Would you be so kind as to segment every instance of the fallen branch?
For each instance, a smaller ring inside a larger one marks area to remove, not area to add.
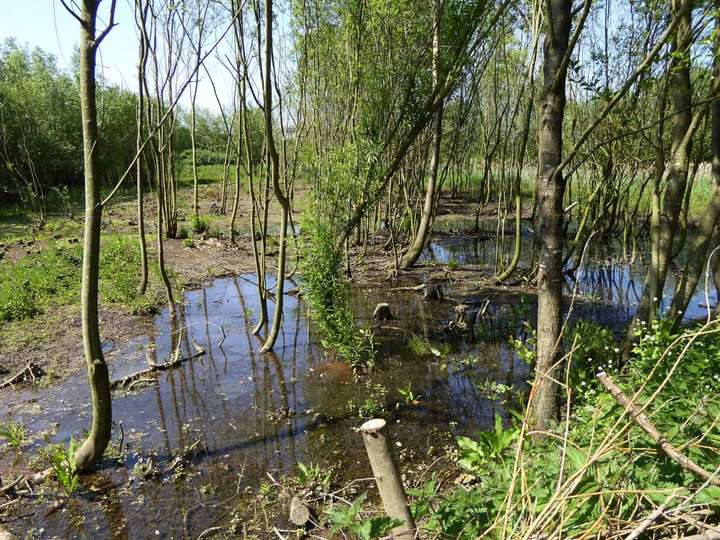
[[[666,455],[676,462],[683,468],[691,472],[700,478],[716,486],[720,486],[720,480],[715,475],[710,473],[679,452],[657,429],[649,418],[623,392],[609,377],[606,373],[602,371],[596,375],[598,379],[618,403],[623,406],[637,424],[640,427],[647,433]]]
[[[32,473],[24,474],[20,476],[10,484],[6,486],[0,487],[0,494],[7,495],[8,497],[15,498],[21,490],[16,489],[22,484],[26,485],[27,491],[32,491],[32,486],[40,484],[53,474],[54,470],[52,467],[36,473]]]
[[[43,369],[32,362],[28,362],[23,369],[8,379],[0,383],[0,389],[15,385],[20,382],[30,381],[34,383],[37,377],[45,376],[45,372]]]
[[[389,289],[390,292],[405,291],[421,291],[425,288],[425,284],[424,283],[416,286],[407,286],[397,287]]]
[[[111,382],[111,389],[114,390],[123,388],[128,384],[155,373],[172,369],[187,361],[197,358],[205,354],[206,350],[201,350],[192,355],[175,359],[165,363],[164,364],[154,365],[147,369],[136,372],[125,377]]]

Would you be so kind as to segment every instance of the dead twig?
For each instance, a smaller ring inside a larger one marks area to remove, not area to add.
[[[45,371],[39,366],[29,361],[23,369],[8,379],[0,383],[0,389],[15,385],[20,382],[30,381],[34,383],[37,377],[45,376]]]

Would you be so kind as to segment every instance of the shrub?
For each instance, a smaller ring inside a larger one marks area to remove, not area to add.
[[[303,256],[301,266],[306,299],[310,306],[311,316],[320,329],[323,346],[336,352],[338,356],[355,368],[372,360],[372,333],[357,327],[341,275],[342,271],[342,251],[336,248],[330,227],[308,212],[303,219]]]
[[[618,522],[632,527],[675,493],[669,512],[686,497],[698,508],[717,509],[720,505],[720,488],[708,486],[658,449],[656,444],[624,411],[604,388],[600,391],[582,385],[582,398],[571,412],[567,433],[560,426],[543,439],[530,441],[528,432],[517,428],[503,429],[497,420],[494,432],[482,435],[478,441],[460,438],[459,464],[475,479],[470,486],[437,495],[433,481],[410,493],[415,497],[414,510],[426,530],[455,538],[496,537],[501,533],[491,525],[502,523],[519,536],[536,536],[552,532],[563,537],[600,536]],[[672,335],[668,322],[660,321],[651,326],[629,358],[623,374],[613,373],[612,377],[628,396],[640,392],[635,401],[640,406],[647,404],[646,413],[659,431],[684,454],[707,471],[716,471],[720,432],[717,424],[720,408],[715,398],[720,392],[720,324]],[[597,327],[583,326],[575,329],[583,332],[584,343],[576,346],[571,365],[573,369],[597,365],[597,353],[617,354],[608,342],[611,336]],[[524,441],[519,452],[517,446],[520,440]]]
[[[192,231],[196,234],[202,234],[206,232],[210,229],[210,225],[207,219],[200,216],[193,215],[191,221],[191,227]]]

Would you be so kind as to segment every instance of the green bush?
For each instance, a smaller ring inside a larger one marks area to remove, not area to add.
[[[338,356],[355,368],[362,366],[373,359],[372,335],[368,330],[359,328],[355,321],[342,277],[342,252],[334,246],[335,236],[328,225],[313,215],[313,212],[306,212],[302,224],[303,236],[301,269],[306,300],[309,304],[311,316],[320,329],[323,346],[336,352]]]
[[[656,444],[627,414],[606,389],[577,377],[573,395],[580,398],[572,409],[566,437],[563,425],[551,430],[549,436],[531,441],[526,432],[521,439],[518,426],[505,429],[497,422],[493,432],[482,435],[478,441],[466,437],[459,440],[458,462],[473,479],[469,486],[438,494],[433,480],[411,492],[414,512],[428,532],[454,538],[501,537],[501,531],[490,527],[499,520],[518,534],[533,536],[552,533],[562,537],[597,536],[610,529],[613,523],[637,523],[675,492],[676,498],[667,510],[687,496],[695,504],[715,512],[720,508],[720,488],[708,486],[658,449]],[[698,335],[697,329],[689,329],[680,334],[671,334],[669,324],[661,320],[650,327],[629,358],[623,371],[614,370],[610,376],[629,397],[640,391],[635,401],[639,405],[648,404],[645,412],[663,436],[684,454],[707,471],[716,471],[720,444],[720,404],[715,398],[720,391],[720,324],[715,323]],[[571,366],[573,370],[595,372],[601,367],[613,367],[618,355],[608,334],[599,327],[581,326],[576,328],[587,339],[577,340]],[[525,529],[542,512],[545,516],[544,524],[536,530]],[[523,445],[520,454],[516,444],[522,439]]]
[[[195,234],[199,234],[206,233],[210,229],[210,225],[208,220],[200,216],[193,215],[191,221],[191,226],[192,230]]]

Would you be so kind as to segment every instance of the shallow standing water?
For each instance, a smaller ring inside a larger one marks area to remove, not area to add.
[[[8,524],[19,533],[34,529],[39,537],[86,538],[168,538],[195,537],[203,530],[224,520],[238,499],[232,496],[247,487],[257,488],[268,472],[275,476],[296,471],[296,463],[342,464],[340,476],[348,479],[369,476],[361,438],[351,429],[362,423],[349,404],[360,406],[371,392],[363,383],[354,382],[348,369],[326,357],[308,320],[303,305],[296,296],[287,296],[283,329],[274,353],[259,355],[261,339],[250,334],[259,308],[252,275],[218,279],[201,289],[186,293],[176,322],[164,312],[156,317],[154,332],[126,344],[105,343],[113,380],[145,368],[151,362],[163,363],[177,346],[186,357],[202,346],[206,354],[173,370],[157,374],[157,383],[132,392],[114,392],[114,421],[121,422],[130,452],[123,460],[124,467],[107,464],[100,474],[106,478],[102,492],[69,499],[61,510],[49,512],[43,504],[20,512],[22,520]],[[408,354],[404,343],[409,336],[437,326],[452,308],[425,304],[417,293],[404,293],[392,298],[404,331],[390,330],[387,337],[377,336],[384,349],[382,368],[371,377],[373,384],[381,384],[388,390],[387,403],[398,397],[397,388],[411,383],[414,394],[422,394],[420,405],[393,413],[395,438],[406,447],[427,448],[427,436],[435,428],[462,434],[490,425],[496,412],[504,412],[500,405],[479,395],[475,380],[491,379],[510,384],[523,384],[528,370],[510,353],[505,342],[478,343],[460,340],[444,348],[447,357],[472,353],[483,358],[473,369],[457,369],[452,362]],[[88,389],[84,375],[78,374],[54,388],[3,393],[0,419],[12,418],[35,431],[48,431],[48,441],[63,442],[89,425]],[[140,480],[131,472],[150,457],[163,469],[176,455],[200,439],[206,447],[186,474],[176,478],[169,474],[153,480]],[[355,290],[352,298],[361,319],[374,309],[376,293]],[[0,459],[27,462],[32,446],[19,455],[8,449]],[[113,445],[117,445],[120,430],[115,427]],[[36,440],[34,450],[47,443]]]
[[[393,423],[393,436],[403,447],[426,453],[432,433],[465,434],[490,426],[496,413],[507,414],[500,402],[487,398],[477,386],[487,380],[523,388],[531,373],[508,347],[508,337],[522,336],[522,321],[532,321],[532,301],[516,297],[491,299],[491,317],[479,321],[475,338],[442,339],[438,329],[454,316],[452,303],[425,303],[418,293],[381,291],[354,287],[350,296],[360,324],[367,323],[377,302],[389,301],[398,318],[375,330],[381,362],[368,383],[354,381],[346,367],[326,356],[298,296],[286,296],[283,329],[273,354],[258,354],[262,339],[251,334],[259,310],[253,274],[217,279],[198,290],[186,292],[178,317],[174,321],[164,311],[155,318],[154,331],[126,343],[104,343],[114,380],[147,367],[148,362],[164,362],[178,346],[184,357],[204,349],[206,354],[158,375],[154,384],[114,395],[114,420],[122,423],[127,451],[118,464],[107,463],[93,483],[102,487],[67,500],[58,511],[49,502],[19,510],[20,519],[8,524],[13,531],[45,538],[194,538],[207,527],[226,523],[245,489],[255,490],[269,477],[295,472],[297,462],[339,465],[337,473],[342,480],[370,476],[360,437],[352,430],[362,422],[355,411],[382,384]],[[28,465],[32,452],[51,441],[64,442],[88,426],[90,412],[86,379],[81,373],[52,388],[3,393],[0,420],[11,418],[47,435],[19,453],[9,449],[0,450],[0,464]],[[579,305],[576,313],[593,318],[617,329],[629,319],[644,276],[642,265],[619,265],[607,256],[598,256],[578,273],[580,293],[596,302]],[[434,243],[424,257],[432,261],[489,264],[495,259],[494,242],[465,237],[447,237]],[[183,474],[170,470],[176,456],[201,440],[203,449]],[[430,337],[440,355],[416,355],[408,345],[413,335]],[[399,389],[409,384],[421,403],[394,409]],[[162,473],[159,478],[145,479],[135,473],[150,459]],[[699,295],[690,306],[701,314]],[[113,445],[117,445],[120,429],[115,427]],[[474,357],[470,365],[459,360]],[[286,290],[297,286],[288,281]]]

